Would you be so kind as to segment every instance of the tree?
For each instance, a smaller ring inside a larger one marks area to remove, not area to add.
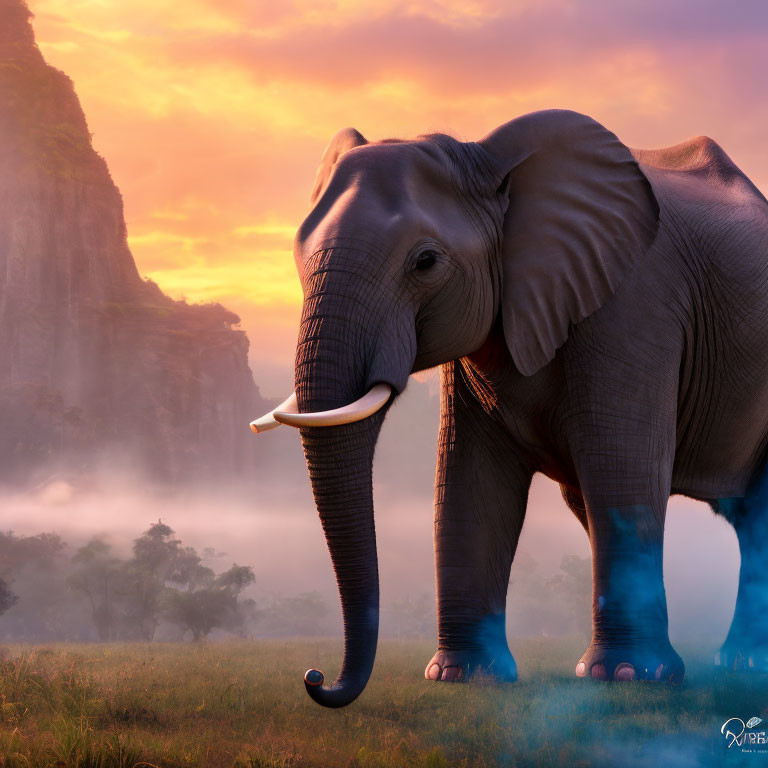
[[[91,610],[91,616],[100,641],[108,641],[115,638],[118,609],[117,604],[119,597],[124,568],[124,564],[118,559],[111,555],[111,546],[99,538],[95,537],[77,551],[71,562],[77,567],[67,578],[66,582],[71,589],[84,595],[88,598]]]
[[[218,628],[242,631],[247,611],[254,605],[252,600],[239,600],[240,593],[255,580],[251,567],[234,565],[229,570],[212,579],[203,578],[203,569],[213,577],[213,571],[203,566],[191,571],[186,590],[169,590],[166,595],[167,618],[176,625],[191,632],[194,640],[197,641],[207,636],[213,629]],[[187,553],[190,563],[193,558]]]
[[[33,536],[16,536],[13,531],[4,533],[0,533],[0,578],[11,579],[27,565],[31,564],[51,568],[66,545],[57,534],[44,533]]]
[[[179,574],[176,572],[181,541],[173,538],[175,531],[159,520],[134,541],[132,559],[126,564],[126,587],[127,617],[138,636],[146,640],[152,640],[160,620],[166,587],[166,583]]]
[[[267,636],[285,636],[318,635],[328,634],[339,629],[330,626],[328,621],[329,611],[328,606],[322,595],[315,591],[300,594],[294,597],[275,597],[263,611],[259,623],[260,633]]]
[[[189,590],[198,589],[210,585],[215,579],[215,574],[212,569],[202,564],[201,558],[193,547],[188,546],[182,549],[178,547],[171,561],[171,566],[167,577],[170,582],[184,586]]]
[[[32,536],[18,536],[11,532],[2,532],[0,536],[0,577],[5,585],[3,603],[7,606],[1,627],[4,637],[22,637],[40,640],[59,638],[63,636],[62,625],[66,625],[65,633],[76,636],[77,629],[68,623],[67,591],[63,583],[67,560],[64,556],[65,544],[58,535],[45,533]],[[18,606],[12,611],[7,612],[12,605]]]
[[[4,613],[16,604],[19,598],[10,590],[4,580],[0,578],[0,615]]]

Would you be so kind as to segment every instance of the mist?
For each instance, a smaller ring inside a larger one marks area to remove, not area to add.
[[[244,592],[263,613],[246,628],[250,636],[283,631],[304,634],[342,634],[335,579],[310,490],[297,433],[286,427],[252,439],[261,442],[258,460],[244,479],[187,483],[174,487],[150,482],[137,471],[103,463],[96,471],[53,475],[31,488],[4,492],[0,514],[0,528],[21,537],[53,532],[66,543],[62,557],[71,559],[79,548],[96,536],[108,543],[116,557],[129,557],[133,541],[158,520],[171,527],[182,544],[205,554],[204,564],[219,573],[234,563],[252,567],[254,581]],[[434,576],[432,499],[439,403],[436,375],[413,378],[385,421],[375,459],[374,490],[380,569],[383,636],[434,635]],[[528,511],[512,572],[508,601],[508,632],[513,650],[515,635],[580,633],[588,639],[590,601],[589,586],[589,543],[584,531],[562,501],[557,484],[538,474],[532,485]],[[668,509],[664,566],[672,642],[696,643],[712,653],[725,637],[733,611],[738,579],[739,549],[733,529],[701,503],[673,496]],[[309,611],[301,600],[315,600],[317,615],[297,624],[264,623],[265,608],[284,613]],[[9,586],[21,599],[0,618],[0,629],[26,610],[22,576],[15,576]],[[576,571],[568,577],[560,568],[569,556]],[[34,642],[35,636],[12,638]]]

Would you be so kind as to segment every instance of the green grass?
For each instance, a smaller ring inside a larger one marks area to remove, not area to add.
[[[572,670],[583,648],[578,640],[534,639],[512,643],[522,678],[514,685],[500,686],[487,681],[453,685],[430,683],[423,679],[423,668],[435,648],[426,642],[381,642],[373,678],[361,698],[344,710],[323,710],[308,699],[301,678],[306,667],[319,666],[330,678],[340,663],[341,640],[307,640],[182,644],[61,645],[7,648],[0,670],[0,768],[49,766],[59,768],[167,768],[187,766],[238,768],[297,768],[301,766],[345,766],[365,768],[425,768],[513,766],[633,766],[768,765],[768,755],[725,753],[719,727],[728,717],[768,717],[768,689],[764,680],[714,672],[707,660],[683,651],[689,668],[686,682],[678,687],[646,683],[614,685],[574,679]]]

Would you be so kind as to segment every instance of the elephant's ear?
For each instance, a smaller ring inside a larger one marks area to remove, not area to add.
[[[508,196],[502,239],[502,319],[507,346],[520,372],[530,376],[549,362],[567,338],[570,324],[578,323],[603,305],[654,239],[658,226],[658,205],[650,185],[628,149],[617,137],[591,118],[570,111],[552,110],[529,114],[501,126],[478,142],[491,156],[500,193]]]
[[[328,184],[333,168],[340,156],[350,149],[367,144],[367,140],[354,128],[348,127],[337,132],[325,150],[316,173],[311,199],[311,206],[314,206],[325,190]]]

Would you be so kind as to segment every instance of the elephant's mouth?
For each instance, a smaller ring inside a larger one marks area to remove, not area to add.
[[[330,410],[299,414],[297,400],[295,392],[273,410],[250,423],[250,428],[257,434],[277,427],[284,424],[296,427],[335,426],[357,422],[370,416],[382,408],[391,397],[393,390],[389,384],[381,383],[374,385],[367,393],[357,400],[344,406]]]

